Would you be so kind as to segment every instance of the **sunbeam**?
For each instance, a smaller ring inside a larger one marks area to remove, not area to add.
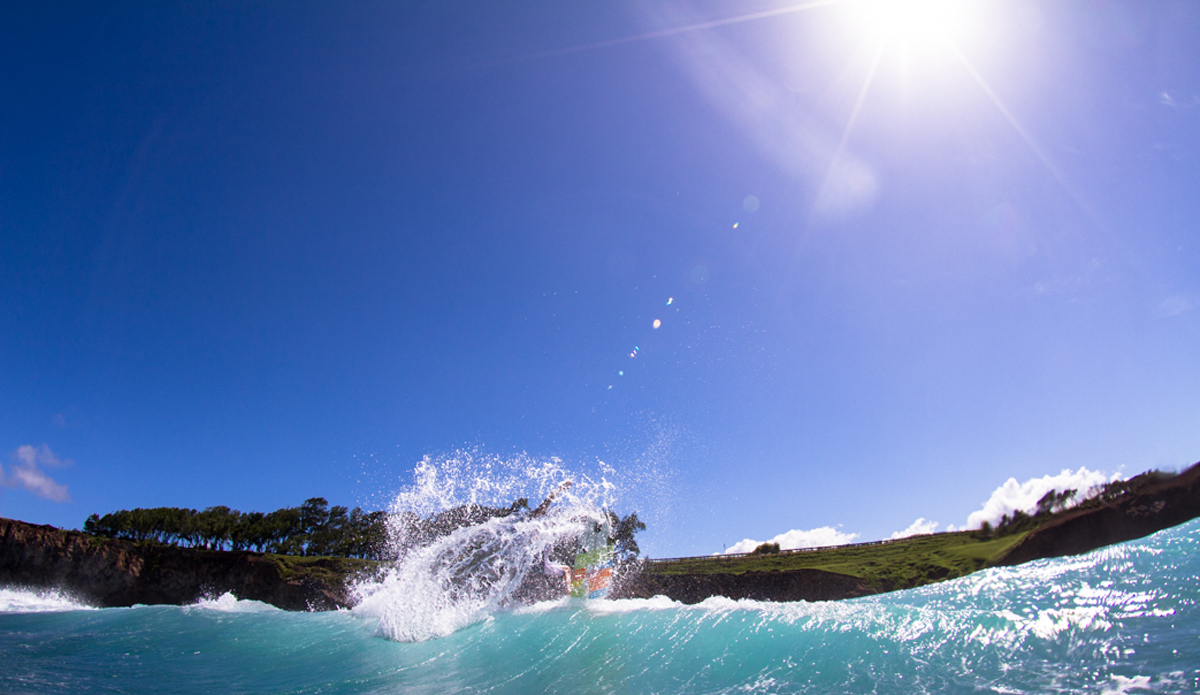
[[[1023,127],[973,66],[952,42],[947,41],[947,45],[961,63],[970,76],[983,91],[1030,148],[1059,182],[1065,184],[1062,176],[1052,162]]]
[[[515,58],[511,62],[557,56],[670,36],[762,19],[786,15],[845,3],[850,0],[815,0],[806,3],[698,23],[640,34],[525,55]]]
[[[821,201],[826,194],[832,176],[839,163],[859,115],[863,104],[873,81],[886,46],[886,41],[881,41],[878,45],[851,112],[848,118],[837,147],[818,191],[816,200]],[[814,210],[819,206],[814,206]]]
[[[1085,202],[1069,183],[1064,175],[1030,135],[966,57],[953,43],[947,40],[947,45],[968,73],[1006,120],[1061,186],[1071,199],[1092,222],[1102,227],[1101,219]]]

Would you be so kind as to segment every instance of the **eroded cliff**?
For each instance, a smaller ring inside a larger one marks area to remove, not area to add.
[[[371,567],[367,561],[332,558],[300,558],[268,555],[259,553],[204,550],[100,538],[83,533],[0,518],[0,585],[61,589],[93,605],[108,607],[141,604],[188,604],[204,597],[230,592],[243,599],[259,600],[287,610],[329,610],[350,605],[347,582],[357,573]]]

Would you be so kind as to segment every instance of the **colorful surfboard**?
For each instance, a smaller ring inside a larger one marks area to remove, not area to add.
[[[572,572],[571,595],[575,597],[593,599],[606,598],[612,582],[613,550],[612,546],[605,546],[596,550],[577,555]]]

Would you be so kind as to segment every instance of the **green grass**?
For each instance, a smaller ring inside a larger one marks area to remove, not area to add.
[[[978,540],[970,531],[919,536],[871,545],[851,546],[775,554],[726,557],[718,556],[647,562],[646,571],[661,574],[740,574],[752,571],[758,572],[803,569],[816,569],[863,578],[874,588],[881,590],[907,588],[962,576],[994,564],[1027,534],[1022,533],[989,540]]]

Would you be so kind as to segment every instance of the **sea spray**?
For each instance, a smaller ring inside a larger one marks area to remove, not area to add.
[[[57,590],[32,590],[16,588],[0,588],[0,613],[29,613],[71,611],[78,610],[93,610],[93,608],[78,600]]]
[[[614,470],[600,462],[597,475],[567,470],[559,459],[509,458],[462,452],[452,456],[424,459],[414,470],[414,482],[397,493],[389,520],[390,541],[395,562],[378,577],[357,583],[355,615],[378,619],[377,634],[398,641],[412,642],[447,636],[501,611],[542,600],[559,598],[566,588],[564,579],[543,573],[547,561],[567,562],[577,540],[593,522],[600,522],[616,496],[616,488],[607,478]],[[553,496],[553,504],[540,515],[530,514],[527,499],[544,500]],[[514,498],[527,501],[523,506],[508,505]]]
[[[251,613],[276,612],[280,610],[274,606],[260,601],[241,599],[231,592],[226,592],[216,596],[205,596],[195,603],[183,607],[185,611],[197,609],[214,611],[224,613]]]

